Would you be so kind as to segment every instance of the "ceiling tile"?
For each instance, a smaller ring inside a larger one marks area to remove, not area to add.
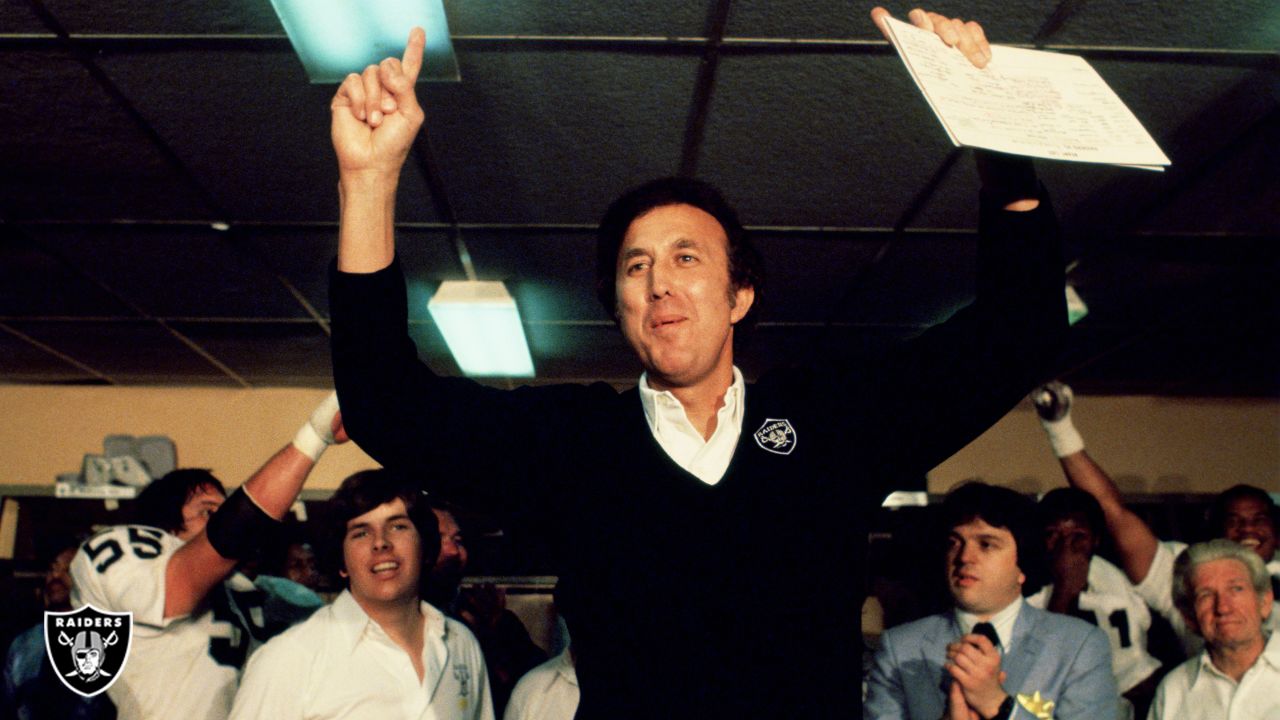
[[[1272,52],[1280,45],[1280,10],[1272,0],[1232,0],[1228,2],[1180,2],[1173,0],[1139,5],[1123,0],[1093,0],[1078,4],[1078,9],[1049,42],[1088,45],[1119,45],[1147,47],[1248,49]]]
[[[796,56],[761,54],[723,57],[708,121],[700,174],[716,183],[738,207],[744,222],[751,225],[857,227],[890,227],[949,150],[944,134],[932,131],[933,116],[895,57],[839,54]]]
[[[270,322],[248,323],[208,322],[176,322],[174,327],[229,367],[248,382],[257,387],[276,386],[333,387],[328,335],[315,323],[290,323]]]
[[[124,321],[120,322],[12,322],[11,326],[81,363],[94,368],[115,383],[125,385],[197,385],[234,386],[235,381],[157,324],[148,322]]]
[[[25,336],[9,331],[0,323],[0,375],[7,383],[54,383],[101,382],[100,378],[30,342]]]
[[[328,317],[328,272],[337,250],[337,225],[330,227],[307,228],[284,226],[248,226],[235,228],[236,238],[245,244],[268,272],[277,274],[296,289],[321,316]],[[446,279],[463,279],[465,274],[447,232],[400,227],[397,231],[397,255],[410,282],[414,303],[411,307],[411,318],[427,318],[423,296],[429,298],[440,281]]]
[[[21,34],[45,34],[50,32],[32,11],[30,3],[24,0],[0,0],[0,28],[4,28],[4,33]]]
[[[459,53],[463,82],[423,86],[422,96],[429,129],[451,200],[462,222],[595,223],[616,194],[653,177],[672,174],[678,170],[682,135],[698,61],[692,56],[594,51],[543,52],[516,50],[507,52],[475,51]]]
[[[132,317],[137,315],[81,273],[38,248],[30,239],[41,237],[40,228],[25,228],[20,231],[8,229],[0,243],[0,317],[34,316],[51,318],[69,316]]]
[[[170,226],[138,225],[89,230],[81,228],[45,229],[44,240],[48,247],[153,317],[280,318],[304,318],[307,314],[290,293],[252,255],[239,248],[227,234],[196,226]]]
[[[693,2],[686,0],[654,0],[640,3],[598,4],[557,0],[524,0],[518,3],[480,3],[461,0],[446,0],[445,9],[451,32],[456,35],[489,35],[616,36],[699,36],[704,33],[705,17],[711,1]]]
[[[6,91],[0,99],[0,164],[6,169],[0,178],[0,208],[12,219],[96,220],[204,215],[208,212],[195,192],[163,158],[141,130],[73,58],[53,51],[5,51],[0,73]]]
[[[283,34],[283,29],[270,3],[263,0],[223,0],[213,3],[196,0],[171,0],[161,3],[106,3],[93,0],[43,0],[46,7],[71,34]]]
[[[105,55],[100,63],[223,210],[222,220],[333,221],[337,219],[337,167],[329,137],[329,104],[336,87],[309,83],[296,56],[289,51],[163,51]],[[400,179],[399,220],[433,222],[436,218],[424,183],[412,162]],[[199,76],[208,91],[191,93],[190,78]]]

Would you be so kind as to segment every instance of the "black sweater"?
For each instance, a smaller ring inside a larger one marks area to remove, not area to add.
[[[996,421],[1049,372],[1065,330],[1062,262],[1056,226],[1047,202],[1031,213],[1010,213],[983,205],[976,300],[947,321],[889,351],[813,369],[769,373],[747,388],[741,436],[731,464],[718,485],[708,486],[675,464],[651,436],[636,389],[619,393],[603,383],[497,390],[464,379],[439,377],[422,364],[407,333],[406,291],[398,264],[369,275],[331,273],[333,370],[346,428],[363,449],[387,467],[414,472],[431,491],[477,509],[531,514],[540,520],[557,551],[560,575],[569,580],[575,612],[570,620],[582,695],[578,718],[858,717],[860,713],[860,613],[868,520],[899,477],[922,476]],[[775,419],[791,425],[781,455],[759,432]]]

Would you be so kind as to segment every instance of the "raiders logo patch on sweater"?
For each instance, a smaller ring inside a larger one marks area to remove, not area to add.
[[[795,449],[797,438],[795,430],[787,419],[779,419],[767,418],[753,436],[756,442],[761,448],[769,452],[781,455],[789,455]]]

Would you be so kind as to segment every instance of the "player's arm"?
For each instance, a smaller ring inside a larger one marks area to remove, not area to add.
[[[1085,451],[1083,438],[1075,428],[1070,415],[1072,397],[1071,388],[1055,381],[1037,389],[1031,397],[1069,484],[1093,496],[1102,508],[1107,526],[1115,544],[1123,569],[1133,584],[1137,585],[1146,577],[1157,551],[1158,539],[1144,521],[1125,505],[1118,488],[1109,476]]]
[[[292,442],[273,455],[242,487],[233,492],[209,520],[205,529],[175,552],[166,565],[165,578],[164,618],[188,615],[199,605],[207,593],[231,573],[239,559],[254,548],[291,507],[311,470],[329,444],[346,441],[335,393],[331,394],[314,411]]]

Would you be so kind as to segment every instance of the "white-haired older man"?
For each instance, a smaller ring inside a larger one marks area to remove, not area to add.
[[[1260,720],[1280,717],[1280,633],[1264,633],[1263,624],[1272,611],[1273,593],[1265,566],[1255,552],[1229,540],[1219,539],[1190,546],[1174,561],[1173,598],[1189,626],[1205,639],[1205,649],[1172,671],[1159,686],[1148,720],[1185,719]]]

